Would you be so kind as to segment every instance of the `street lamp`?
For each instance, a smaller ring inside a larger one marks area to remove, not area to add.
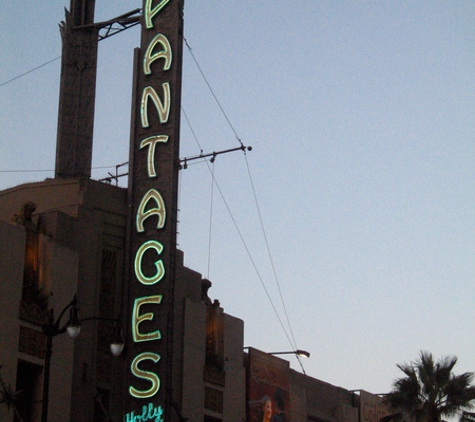
[[[122,338],[122,331],[120,319],[107,318],[103,317],[88,317],[80,320],[78,316],[79,309],[77,305],[77,298],[75,294],[73,299],[61,312],[56,321],[54,319],[54,310],[51,308],[48,323],[44,324],[42,328],[43,332],[46,337],[43,384],[43,394],[41,422],[47,422],[49,397],[50,366],[52,354],[52,347],[53,337],[63,334],[67,332],[70,337],[74,339],[79,335],[81,327],[81,323],[87,320],[103,320],[115,322],[113,337],[110,347],[111,353],[115,356],[119,356],[124,347],[124,342]],[[69,319],[64,325],[60,327],[61,319],[68,309],[70,310],[70,315]]]
[[[296,350],[292,351],[273,352],[269,352],[268,354],[270,355],[274,355],[293,354],[302,357],[310,358],[310,353],[307,351],[299,349]]]
[[[275,355],[292,354],[296,356],[302,370],[305,375],[306,375],[306,373],[303,365],[300,359],[300,357],[304,357],[308,358],[310,357],[310,353],[309,352],[305,350],[297,349],[297,350],[292,351],[272,352],[267,354],[271,355]]]

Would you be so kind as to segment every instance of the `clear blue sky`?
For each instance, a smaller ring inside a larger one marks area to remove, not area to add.
[[[183,108],[191,124],[182,118],[181,157],[238,147],[235,131],[244,144],[254,148],[244,157],[241,151],[216,158],[214,174],[227,206],[215,186],[212,191],[209,167],[202,161],[181,172],[179,243],[185,254],[185,264],[212,279],[211,299],[219,299],[226,312],[245,320],[245,343],[265,351],[289,350],[291,346],[278,318],[297,347],[311,351],[311,358],[302,362],[308,375],[348,389],[364,389],[374,393],[385,393],[399,374],[395,364],[415,360],[420,350],[429,350],[437,357],[450,354],[460,357],[456,372],[475,371],[475,1],[372,0],[336,1],[301,0],[287,1],[187,0],[185,6],[185,38],[233,127],[222,114],[185,46],[184,54]],[[0,87],[0,189],[53,176],[55,153],[60,60]],[[93,167],[93,178],[106,177],[116,164],[128,161],[128,149],[133,48],[139,44],[139,31],[135,28],[100,42]],[[58,23],[63,19],[68,0],[0,3],[0,84],[61,55]],[[97,0],[96,21],[106,20],[141,6],[140,0]],[[289,333],[247,171],[251,174],[275,269],[294,337]],[[301,371],[297,361],[290,357],[292,367]]]

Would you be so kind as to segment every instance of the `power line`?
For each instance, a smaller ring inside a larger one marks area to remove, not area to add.
[[[7,81],[0,84],[0,88],[1,87],[9,83],[22,77],[39,69],[51,63],[60,59],[62,57],[60,56],[53,59],[34,68]]]
[[[97,28],[100,30],[105,30],[106,33],[103,35],[98,34],[98,41],[100,41],[134,26],[138,25],[140,16],[136,15],[141,11],[140,7],[125,14],[113,19],[104,22],[96,23],[89,25],[85,25],[84,27],[92,26]],[[61,55],[26,72],[15,77],[0,84],[0,87],[20,78],[41,68],[61,58]],[[114,27],[114,24],[118,24],[120,27]]]
[[[186,39],[184,37],[184,41],[187,47],[192,58],[201,74],[209,89],[218,106],[223,114],[235,136],[238,141],[241,145],[242,146],[243,144],[226,113],[223,108],[213,90],[204,73],[194,55],[191,48]]]
[[[52,169],[28,169],[30,170],[22,169],[18,169],[16,170],[0,170],[0,173],[34,173],[49,172],[53,172],[56,170]],[[91,167],[91,170],[104,169],[114,168],[117,166],[113,165],[112,166],[108,165],[110,166],[103,166]]]
[[[232,221],[245,248],[251,262],[271,305],[288,340],[290,345],[297,350],[297,345],[288,314],[279,281],[270,249],[263,220],[258,201],[249,166],[245,149],[243,149],[246,160],[247,168],[254,199],[260,221],[261,227],[263,234],[275,281],[277,285],[287,324],[290,330],[291,338],[290,338],[273,302],[248,247],[238,226],[233,216],[222,191],[217,183],[214,173],[207,162],[206,163],[211,174],[212,178],[227,209]],[[211,93],[239,143],[243,146],[242,142],[215,94],[212,89],[210,84],[192,51],[190,46],[184,37],[185,43],[195,63],[207,85]],[[196,141],[199,145],[188,118],[185,113],[186,119],[191,129]],[[297,355],[297,359],[304,374],[305,372],[302,362]]]

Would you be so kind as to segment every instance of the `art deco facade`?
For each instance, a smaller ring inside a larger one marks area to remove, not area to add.
[[[0,420],[15,421],[13,409],[17,409],[25,422],[41,420],[45,348],[45,338],[41,330],[53,308],[56,317],[77,293],[80,317],[122,318],[125,333],[131,330],[123,316],[128,311],[123,307],[129,302],[123,297],[127,214],[126,189],[84,178],[65,180],[54,179],[19,186],[0,192],[0,266],[1,272],[0,297],[0,371],[5,385],[20,393],[14,407],[0,406]],[[211,283],[196,272],[183,266],[183,254],[178,252],[176,277],[173,391],[172,420],[207,421],[254,421],[256,402],[266,394],[271,398],[279,386],[285,390],[287,414],[295,421],[377,422],[382,414],[379,398],[368,394],[356,394],[290,369],[287,361],[255,350],[243,351],[243,321],[226,314],[218,302],[209,298]],[[51,370],[48,421],[115,421],[139,420],[129,416],[122,397],[126,395],[128,336],[123,354],[114,358],[109,351],[113,326],[107,321],[84,321],[79,336],[73,340],[66,334],[54,337]],[[265,378],[261,373],[268,374],[274,381]],[[62,325],[70,316],[64,315]]]
[[[123,300],[124,250],[127,219],[126,190],[87,179],[54,180],[19,186],[0,193],[0,231],[1,241],[0,265],[2,269],[0,359],[2,379],[15,390],[25,390],[24,401],[18,401],[17,407],[26,420],[39,420],[42,406],[42,384],[45,342],[42,329],[53,307],[57,316],[76,294],[81,318],[93,316],[110,319],[122,318],[125,332],[131,331],[123,317],[127,301]],[[179,251],[178,256],[175,308],[174,369],[173,376],[174,410],[178,416],[185,413],[190,420],[202,420],[205,414],[241,420],[245,413],[245,403],[241,397],[245,389],[245,372],[243,362],[243,322],[224,313],[219,304],[210,300],[206,294],[210,284],[197,273],[183,266],[182,255]],[[50,384],[49,421],[64,421],[121,420],[127,413],[122,404],[125,393],[127,344],[122,355],[114,358],[109,350],[113,326],[107,321],[90,320],[83,323],[79,337],[73,341],[67,334],[54,337]],[[25,203],[35,204],[36,208],[31,219],[20,212]],[[69,319],[65,314],[62,324]]]

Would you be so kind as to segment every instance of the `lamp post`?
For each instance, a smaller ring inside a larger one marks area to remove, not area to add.
[[[310,358],[310,354],[309,352],[305,350],[298,349],[296,350],[291,351],[271,352],[267,354],[271,355],[275,355],[292,354],[296,356],[297,360],[299,363],[304,375],[306,375],[305,369],[300,359],[300,357]]]
[[[122,339],[122,331],[120,319],[116,319],[101,317],[88,317],[80,320],[78,316],[77,298],[75,294],[73,299],[61,312],[56,321],[54,319],[54,310],[51,309],[48,322],[41,327],[46,338],[44,366],[42,407],[41,422],[47,422],[49,398],[50,366],[51,362],[52,352],[53,338],[66,332],[73,339],[79,335],[81,327],[81,322],[88,320],[101,320],[112,321],[116,324],[114,330],[113,339],[110,346],[111,352],[114,356],[119,356],[124,347],[124,342]],[[70,319],[61,327],[61,319],[68,309],[70,310]]]
[[[269,355],[274,355],[293,354],[302,357],[310,358],[310,354],[309,352],[305,350],[297,349],[298,350],[291,351],[273,352],[268,352]]]

